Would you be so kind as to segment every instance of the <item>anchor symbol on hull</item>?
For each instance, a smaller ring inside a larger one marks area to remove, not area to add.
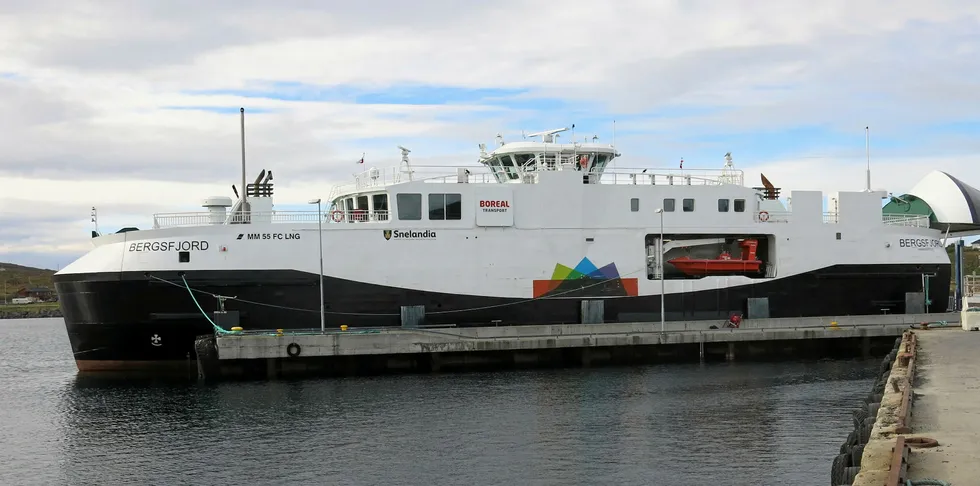
[[[152,345],[157,347],[162,346],[162,342],[161,344],[162,339],[158,334],[154,334],[150,339]]]

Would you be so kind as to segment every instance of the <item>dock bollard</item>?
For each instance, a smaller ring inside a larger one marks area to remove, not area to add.
[[[839,329],[838,322],[836,321],[831,321],[830,328],[834,330],[835,330]]]
[[[345,324],[346,325],[341,325],[340,328],[342,331],[346,331],[348,330],[348,326]]]
[[[276,330],[277,336],[283,336],[284,329],[278,328]]]
[[[229,329],[233,332],[239,332],[243,331],[243,328],[238,326],[236,326]]]

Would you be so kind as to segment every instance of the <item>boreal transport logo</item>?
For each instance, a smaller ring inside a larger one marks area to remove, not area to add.
[[[507,212],[510,208],[510,202],[507,200],[479,200],[479,206],[483,212],[496,212],[500,213]]]
[[[390,240],[394,239],[399,240],[428,240],[436,238],[436,232],[432,230],[425,230],[421,231],[417,230],[384,230],[383,235],[386,240]]]

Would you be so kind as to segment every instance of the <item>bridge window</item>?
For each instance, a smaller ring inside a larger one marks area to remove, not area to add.
[[[514,157],[517,167],[523,170],[528,171],[535,170],[537,169],[536,165],[535,154],[516,154],[512,157]]]
[[[368,207],[368,196],[364,195],[365,196],[358,196],[357,199],[357,209],[361,209],[366,210]]]
[[[422,199],[421,194],[413,193],[401,193],[396,195],[396,200],[398,216],[399,220],[421,220],[422,210]]]
[[[429,220],[461,220],[461,194],[451,194],[433,193],[428,195]]]
[[[675,210],[675,200],[672,198],[668,198],[663,200],[663,210],[666,212],[674,212]]]
[[[718,202],[718,211],[721,212],[728,212],[729,210],[729,200],[727,199],[719,199]]]
[[[591,170],[597,172],[602,172],[607,164],[611,160],[611,156],[607,154],[597,154],[595,157],[594,165]]]
[[[492,158],[487,161],[487,164],[490,168],[495,178],[500,182],[504,182],[504,175],[503,170],[501,166],[499,158]]]
[[[387,194],[376,194],[372,196],[373,202],[373,209],[376,211],[388,211],[388,201]]]
[[[692,198],[685,198],[682,203],[683,205],[683,211],[686,212],[693,212],[695,208],[695,200]]]
[[[734,202],[734,211],[737,212],[744,212],[745,210],[745,200],[743,199],[735,199]]]
[[[517,179],[520,177],[518,172],[515,166],[512,157],[508,154],[500,155],[499,158],[502,166],[507,176],[511,179]]]

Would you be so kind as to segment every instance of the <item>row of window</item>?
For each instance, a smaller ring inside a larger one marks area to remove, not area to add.
[[[430,193],[427,198],[428,220],[460,220],[462,215],[461,194],[455,193]],[[423,215],[422,194],[414,193],[400,193],[396,195],[398,220],[421,220]]]
[[[364,210],[368,209],[368,195],[362,195],[356,197],[356,206],[355,203],[355,199],[351,197],[344,199],[342,208],[348,211],[352,211],[356,209]],[[371,196],[373,200],[372,202],[374,211],[388,211],[388,202],[387,194],[375,194]]]
[[[695,209],[695,199],[691,198],[686,198],[682,200],[682,208],[683,212],[693,212]],[[671,198],[667,198],[663,200],[663,210],[666,212],[675,212],[675,199]],[[731,199],[718,199],[718,212],[729,212]],[[732,206],[734,212],[745,212],[745,199],[734,199]],[[632,198],[630,202],[631,212],[639,212],[639,198]]]
[[[428,220],[460,220],[462,215],[461,194],[457,193],[430,193],[427,198]],[[422,220],[423,211],[422,194],[416,193],[400,193],[396,195],[397,201],[398,219],[403,220]],[[718,212],[727,212],[731,209],[735,212],[745,212],[745,199],[718,199]],[[387,199],[385,195],[375,195],[374,206],[376,210],[387,210]],[[682,202],[682,212],[695,212],[695,198],[684,198]],[[676,208],[675,198],[664,198],[662,207],[665,212],[674,212]],[[630,203],[631,212],[639,212],[639,198],[631,198]],[[365,201],[358,200],[358,207],[367,207],[367,196],[361,196]],[[348,199],[348,207],[353,207],[353,201]]]

